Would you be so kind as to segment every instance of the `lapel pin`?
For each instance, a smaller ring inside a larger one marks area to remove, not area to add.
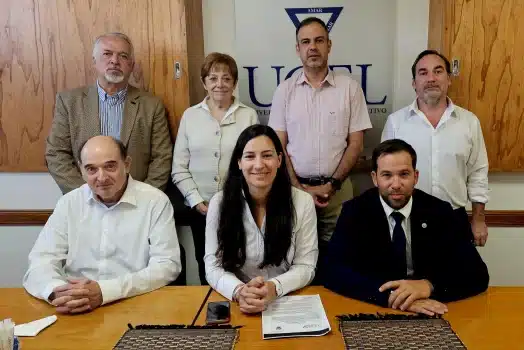
[[[421,227],[422,225],[422,228],[427,228],[427,224],[426,223],[422,223]]]

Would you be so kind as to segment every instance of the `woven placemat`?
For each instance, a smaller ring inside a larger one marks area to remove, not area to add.
[[[223,350],[232,350],[236,342],[238,335],[238,327],[180,327],[158,326],[149,327],[147,326],[138,326],[135,328],[128,329],[120,339],[113,349],[122,350],[146,350],[166,349],[189,350],[206,350],[210,349]]]
[[[441,318],[437,318],[418,315],[389,315],[360,314],[356,315],[346,315],[336,316],[339,320],[339,327],[344,339],[346,349],[400,349],[404,350],[419,349],[466,349],[466,347],[451,328],[449,322]]]

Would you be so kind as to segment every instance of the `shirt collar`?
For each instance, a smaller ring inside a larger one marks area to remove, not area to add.
[[[122,203],[126,203],[137,207],[136,190],[136,181],[128,174],[128,180],[126,189],[123,194],[119,201],[110,208],[116,207]],[[107,206],[99,200],[88,185],[86,185],[85,189],[87,197],[86,203],[91,203],[95,202],[107,208]]]
[[[334,72],[328,68],[328,72],[326,76],[322,82],[321,82],[320,86],[323,86],[326,82],[330,85],[334,87],[335,87],[335,85]],[[296,84],[299,85],[306,83],[311,86],[304,72],[302,71],[301,70],[297,79]]]
[[[407,204],[402,208],[398,210],[396,210],[390,207],[383,199],[379,194],[379,196],[380,200],[386,214],[386,216],[389,220],[390,215],[394,212],[397,211],[401,213],[404,217],[405,219],[409,218],[412,209],[413,197],[411,196]]]
[[[239,99],[234,96],[233,97],[233,102],[225,114],[221,122],[221,124],[229,124],[234,123],[236,122],[235,113],[234,113],[237,109],[242,108],[246,108],[247,106],[241,102],[240,103]],[[195,108],[201,108],[205,110],[209,113],[211,113],[209,107],[207,103],[209,96],[206,96],[203,101],[196,105],[195,104]]]
[[[444,121],[450,117],[456,117],[455,109],[455,105],[449,97],[446,97],[447,101],[447,107],[443,115],[443,122]],[[413,102],[409,107],[409,114],[410,116],[419,115],[424,115],[422,111],[421,112],[418,106],[417,97]]]
[[[97,88],[99,99],[104,102],[108,99],[111,99],[118,102],[118,101],[122,101],[126,98],[127,94],[128,86],[125,87],[113,95],[108,95],[103,88],[102,88],[97,79]]]

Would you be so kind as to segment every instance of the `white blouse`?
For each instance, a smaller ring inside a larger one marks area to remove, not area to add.
[[[283,296],[290,292],[301,288],[307,285],[313,280],[318,256],[318,241],[316,211],[312,197],[308,193],[292,187],[292,198],[295,211],[295,220],[292,231],[292,241],[285,261],[279,266],[269,266],[262,269],[257,268],[264,258],[265,217],[262,229],[259,229],[251,213],[248,203],[246,201],[243,217],[243,222],[246,235],[246,260],[244,265],[237,274],[225,271],[219,264],[216,254],[218,247],[217,233],[223,192],[219,192],[211,199],[207,215],[205,251],[205,258],[206,278],[211,287],[212,287],[225,297],[232,300],[234,290],[238,286],[248,282],[253,278],[260,276],[275,283],[280,285],[282,293],[277,296]]]

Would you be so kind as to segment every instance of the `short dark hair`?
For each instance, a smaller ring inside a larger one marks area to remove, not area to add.
[[[401,152],[405,152],[409,153],[412,159],[412,163],[413,169],[416,169],[417,157],[416,153],[412,146],[408,143],[402,140],[398,139],[390,139],[381,143],[373,150],[372,159],[372,170],[376,172],[378,168],[378,160],[382,155],[387,154],[392,154]]]
[[[412,72],[412,78],[415,79],[416,73],[416,66],[421,59],[426,56],[431,55],[435,55],[439,57],[445,62],[445,68],[449,76],[451,73],[451,66],[449,60],[443,55],[437,51],[435,50],[423,50],[417,57],[411,68]]]
[[[317,17],[308,17],[300,22],[300,23],[296,29],[296,37],[298,41],[298,34],[301,28],[308,25],[315,23],[316,23],[322,26],[325,30],[328,38],[329,38],[329,31],[324,21]]]
[[[123,143],[123,142],[113,137],[111,137],[112,141],[118,146],[120,155],[122,160],[126,159],[128,154],[127,152],[127,148]],[[82,163],[81,158],[81,153],[84,148],[86,144],[91,138],[89,138],[82,143],[78,149],[78,161],[80,164]]]

